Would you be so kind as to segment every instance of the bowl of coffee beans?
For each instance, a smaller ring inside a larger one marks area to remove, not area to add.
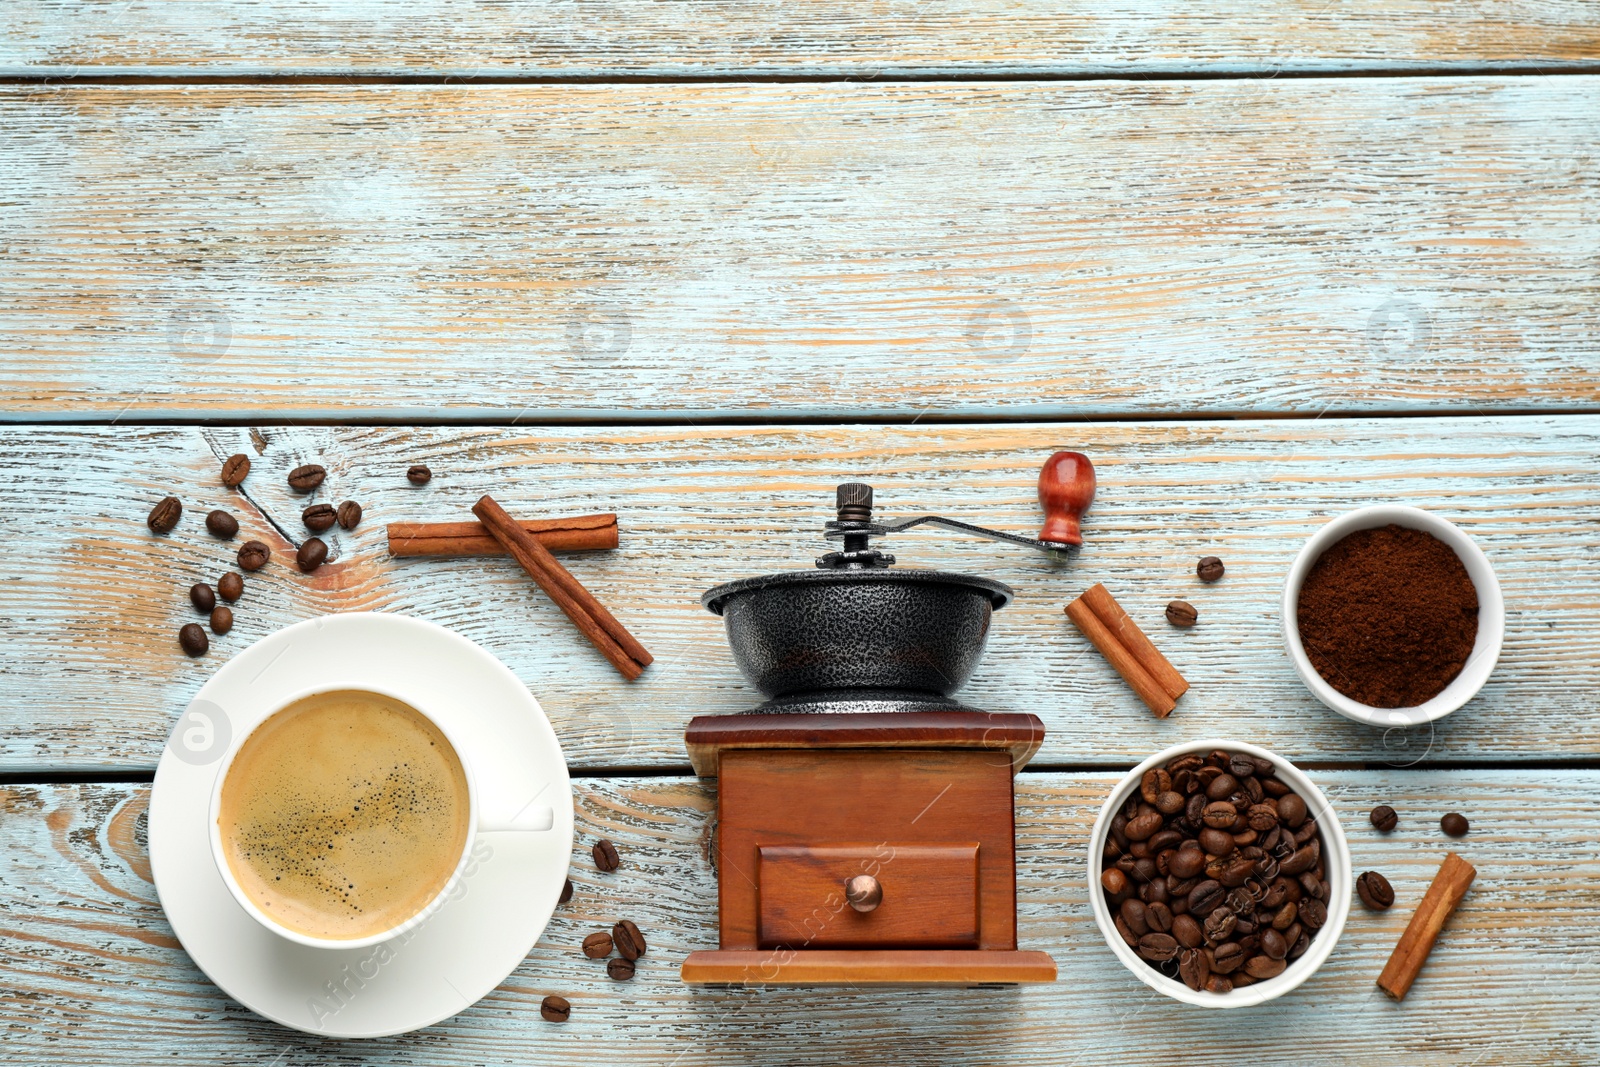
[[[1283,595],[1282,616],[1287,651],[1305,685],[1328,707],[1349,719],[1385,728],[1413,726],[1443,717],[1469,701],[1487,681],[1497,661],[1504,636],[1504,606],[1499,584],[1487,557],[1467,535],[1449,521],[1421,509],[1395,505],[1362,508],[1331,520],[1309,539],[1290,568]]]
[[[1185,1003],[1222,1008],[1254,1006],[1287,993],[1309,978],[1331,953],[1348,917],[1353,881],[1348,847],[1337,816],[1320,790],[1291,763],[1264,749],[1242,742],[1211,739],[1180,744],[1150,757],[1119,782],[1106,801],[1092,831],[1088,867],[1091,908],[1108,945],[1130,971],[1152,988]]]

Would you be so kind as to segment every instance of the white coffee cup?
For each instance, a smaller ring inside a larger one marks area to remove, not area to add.
[[[210,798],[208,825],[212,857],[223,882],[243,910],[273,934],[309,948],[350,949],[372,946],[402,936],[425,922],[443,907],[457,888],[471,860],[478,837],[486,833],[513,832],[546,832],[554,827],[554,810],[547,806],[529,806],[518,812],[486,817],[471,763],[460,740],[441,720],[409,696],[363,682],[355,684],[322,685],[298,693],[280,703],[232,741],[220,767]],[[466,779],[469,808],[469,831],[452,874],[440,891],[419,911],[388,929],[360,938],[337,939],[312,936],[284,926],[257,906],[242,889],[229,866],[219,823],[222,792],[238,752],[257,727],[291,705],[319,694],[344,690],[368,692],[397,701],[415,710],[444,736],[459,761]]]

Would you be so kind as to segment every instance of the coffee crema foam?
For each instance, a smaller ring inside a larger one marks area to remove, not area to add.
[[[343,690],[306,697],[273,714],[249,735],[233,759],[221,792],[218,823],[228,867],[248,898],[268,916],[297,933],[328,939],[358,939],[392,929],[419,913],[445,888],[463,854],[470,831],[470,805],[466,771],[449,741],[428,719],[401,701],[366,691]]]

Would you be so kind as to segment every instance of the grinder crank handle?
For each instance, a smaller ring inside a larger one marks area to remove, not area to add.
[[[1095,495],[1096,477],[1092,463],[1084,454],[1072,451],[1057,451],[1044,463],[1038,479],[1038,499],[1047,517],[1039,536],[1039,541],[1069,545],[1081,545],[1080,516],[1088,509]]]

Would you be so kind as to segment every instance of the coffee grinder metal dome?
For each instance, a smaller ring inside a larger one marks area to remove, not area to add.
[[[837,517],[823,532],[843,545],[818,559],[814,570],[783,572],[721,584],[702,596],[704,606],[723,617],[738,667],[768,700],[742,714],[696,717],[686,730],[686,746],[697,773],[718,778],[719,949],[692,952],[681,969],[688,982],[772,984],[1007,983],[1055,980],[1055,962],[1045,953],[1017,949],[1012,775],[1039,749],[1045,730],[1036,715],[981,712],[952,699],[981,658],[993,612],[1011,602],[1013,590],[991,578],[894,566],[894,557],[871,547],[871,539],[926,524],[1056,552],[1081,543],[1076,520],[1094,496],[1093,466],[1079,453],[1056,453],[1040,475],[1040,497],[1049,518],[1039,540],[934,516],[875,523],[870,486],[850,482],[837,488]]]

